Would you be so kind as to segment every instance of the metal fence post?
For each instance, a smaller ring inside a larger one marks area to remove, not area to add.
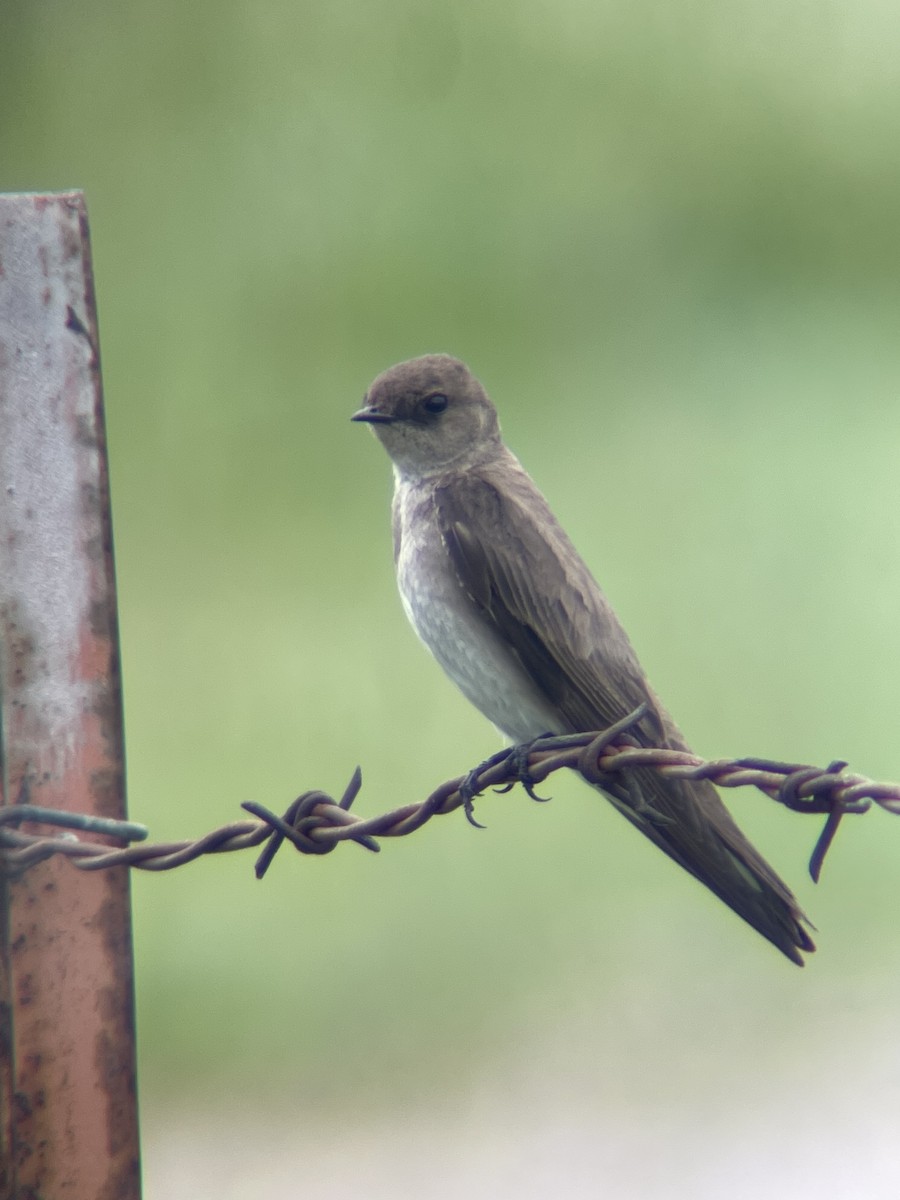
[[[124,818],[124,766],[116,608],[97,325],[85,202],[77,193],[0,196],[0,691],[3,804],[21,802]],[[125,868],[86,873],[55,857],[0,885],[0,1196],[24,1200],[137,1200],[140,1190],[136,1094],[129,880]]]

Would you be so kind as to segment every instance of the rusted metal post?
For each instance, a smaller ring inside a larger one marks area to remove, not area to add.
[[[109,501],[96,316],[86,209],[81,193],[0,196],[0,696],[3,803],[25,800],[55,808],[115,817],[125,817],[121,698]],[[124,868],[84,874],[57,857],[0,884],[0,1120],[0,1196],[24,1200],[136,1200],[140,1192],[135,1069],[129,881]]]

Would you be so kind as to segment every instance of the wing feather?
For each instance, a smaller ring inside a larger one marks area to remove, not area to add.
[[[657,700],[648,687],[633,648],[608,602],[540,495],[534,489],[524,498],[505,488],[503,492],[487,478],[470,473],[434,491],[439,528],[462,587],[517,655],[573,732],[601,728],[622,718],[644,701],[652,707],[642,729],[647,744],[658,744],[664,733]]]

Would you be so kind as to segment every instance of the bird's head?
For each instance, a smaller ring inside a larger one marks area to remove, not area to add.
[[[363,407],[352,416],[351,420],[369,423],[402,477],[421,478],[451,469],[466,469],[495,455],[502,446],[497,413],[483,388],[463,362],[448,355],[439,354],[420,357],[393,366],[376,378],[366,393]]]

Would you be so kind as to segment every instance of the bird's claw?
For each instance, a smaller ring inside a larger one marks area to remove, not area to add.
[[[481,829],[486,828],[474,818],[473,800],[484,791],[480,776],[488,769],[502,763],[507,769],[507,773],[513,776],[508,783],[493,790],[501,794],[508,792],[517,784],[521,784],[531,799],[540,802],[545,802],[552,798],[539,796],[534,790],[535,782],[529,771],[529,759],[535,743],[545,737],[553,737],[553,733],[544,733],[528,742],[522,743],[496,753],[468,772],[458,787],[466,819],[475,827]]]
[[[474,818],[474,802],[475,796],[482,795],[483,789],[480,784],[480,777],[483,771],[497,761],[497,756],[492,756],[468,772],[458,788],[459,794],[462,800],[464,813],[468,822],[475,828],[482,829],[486,828]]]
[[[529,760],[535,744],[543,738],[554,736],[552,732],[541,734],[530,741],[518,744],[510,748],[507,752],[506,760],[509,766],[514,772],[515,778],[505,785],[496,789],[500,793],[505,793],[509,791],[519,782],[531,799],[538,802],[548,802],[552,797],[542,797],[534,791],[535,781],[529,772]]]

